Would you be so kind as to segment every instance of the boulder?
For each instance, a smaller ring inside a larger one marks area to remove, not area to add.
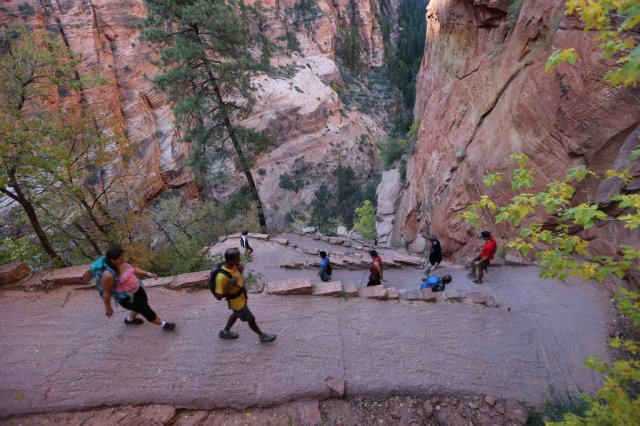
[[[298,269],[302,268],[303,265],[304,267],[304,263],[295,261],[289,261],[279,265],[280,268],[291,269]]]
[[[352,246],[352,243],[349,241],[344,241],[342,245],[343,247],[347,247],[347,248]]]
[[[496,404],[497,400],[496,398],[490,395],[486,395],[484,399],[485,403],[492,407]]]
[[[331,237],[325,236],[321,236],[321,240],[325,242],[329,242],[330,238]]]
[[[423,258],[419,256],[412,256],[406,255],[396,254],[388,260],[390,262],[410,265],[415,266],[421,266],[423,263]]]
[[[345,380],[341,378],[331,377],[326,377],[325,381],[329,389],[331,397],[339,398],[343,398],[345,394],[345,390],[346,384]]]
[[[420,291],[417,289],[403,289],[399,290],[400,299],[403,300],[421,300],[422,298]]]
[[[358,297],[369,298],[379,300],[383,300],[387,298],[387,294],[386,289],[381,285],[374,285],[376,286],[362,287],[358,289]]]
[[[399,294],[398,290],[394,287],[387,287],[387,299],[392,300],[398,300],[399,298]]]
[[[85,265],[80,266],[77,266],[59,269],[51,271],[43,281],[48,284],[59,285],[85,285],[90,281],[91,277],[84,274],[89,271],[89,266]]]
[[[18,263],[7,264],[0,266],[0,285],[10,283],[21,280],[30,274],[32,269],[26,262],[20,262]]]
[[[472,292],[467,294],[467,297],[469,297],[473,303],[478,304],[484,304],[487,302],[487,298],[485,296],[478,292]]]
[[[319,252],[319,249],[315,248],[313,248],[303,247],[302,250],[304,253],[312,255],[317,256]]]
[[[429,288],[419,289],[422,300],[429,302],[435,303],[436,301],[436,297],[434,292]]]
[[[252,283],[246,284],[246,289],[248,293],[253,294],[257,294],[262,293],[262,292],[264,288],[264,283],[263,283],[255,282],[257,283]]]
[[[519,423],[525,425],[528,419],[529,415],[527,409],[523,408],[517,401],[513,400],[506,400],[504,406],[505,411],[505,415],[508,419]]]
[[[529,259],[516,255],[510,254],[506,254],[504,259],[505,263],[505,266],[531,266],[534,264]]]
[[[336,238],[335,240],[335,244],[339,246],[343,246],[345,242],[346,241],[340,238]]]
[[[337,238],[333,237],[330,237],[328,242],[331,244],[334,244],[335,245],[337,241]]]
[[[267,283],[267,294],[282,295],[308,295],[312,294],[313,290],[312,284],[308,278],[296,279]]]
[[[315,231],[317,230],[313,227],[306,227],[301,230],[301,232],[304,234],[308,234],[317,232]]]
[[[343,284],[342,287],[342,295],[354,297],[358,295],[358,288],[356,284],[352,284],[350,283],[348,284]]]
[[[313,284],[313,288],[312,295],[321,296],[341,296],[343,289],[343,284],[339,281],[332,281],[330,282],[324,282],[316,284]]]
[[[456,290],[446,290],[442,293],[444,293],[444,297],[446,301],[458,302],[462,300],[459,294]]]
[[[192,287],[202,287],[206,286],[210,274],[210,270],[204,270],[206,271],[201,271],[183,274],[179,275],[175,277],[175,281],[173,285],[175,288]]]
[[[313,234],[311,237],[312,239],[317,241],[321,239],[321,236],[317,234]]]
[[[261,240],[267,241],[270,239],[270,235],[269,234],[255,233],[250,233],[249,236],[256,239]]]
[[[495,298],[494,298],[491,296],[487,296],[486,299],[485,303],[484,301],[485,306],[490,307],[496,306]]]
[[[176,277],[174,276],[168,276],[170,277],[149,278],[142,280],[143,285],[146,287],[150,287],[169,286],[173,285]]]
[[[348,235],[348,231],[346,227],[342,226],[339,226],[337,229],[336,234],[341,236],[345,236]]]
[[[284,246],[288,246],[289,244],[289,240],[284,238],[274,238],[270,240],[274,242],[275,242]]]

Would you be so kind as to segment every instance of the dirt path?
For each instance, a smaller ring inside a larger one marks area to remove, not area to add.
[[[216,337],[228,314],[224,302],[216,302],[207,291],[188,292],[156,288],[148,289],[151,304],[160,315],[178,323],[177,332],[167,333],[150,324],[127,326],[121,322],[126,312],[119,307],[111,320],[104,317],[101,303],[94,291],[63,288],[48,293],[0,292],[0,415],[83,409],[96,406],[158,403],[193,409],[260,406],[307,398],[321,399],[330,396],[324,380],[328,375],[346,378],[348,394],[379,397],[400,394],[462,393],[487,394],[534,403],[543,402],[551,385],[559,392],[591,391],[601,383],[599,377],[582,367],[584,356],[595,353],[607,358],[606,331],[613,314],[606,298],[596,288],[585,285],[574,287],[537,278],[535,268],[494,268],[481,291],[495,295],[514,306],[512,311],[459,304],[436,304],[295,296],[252,295],[250,305],[264,330],[279,334],[276,343],[262,346],[244,323],[235,326],[241,337],[233,342]],[[313,270],[288,271],[273,266],[302,254],[272,243],[254,241],[256,261],[250,266],[272,280],[303,276],[319,281]],[[397,287],[415,288],[421,273],[420,269],[390,270],[387,279]],[[459,269],[446,270],[454,276],[454,288],[464,292],[474,287]],[[358,282],[359,271],[334,271],[334,275],[345,282]]]

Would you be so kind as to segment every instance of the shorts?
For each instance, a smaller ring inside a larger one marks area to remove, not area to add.
[[[249,310],[248,305],[245,305],[242,309],[238,310],[232,310],[232,314],[243,322],[254,320],[255,318],[251,311]]]

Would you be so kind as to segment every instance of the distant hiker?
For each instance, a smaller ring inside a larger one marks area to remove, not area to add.
[[[449,275],[445,275],[441,277],[434,275],[429,275],[428,277],[423,279],[420,288],[430,288],[434,292],[441,292],[445,290],[446,285],[452,282],[452,277]]]
[[[321,258],[320,264],[320,268],[318,274],[323,282],[327,282],[331,281],[332,275],[332,268],[330,258],[325,251],[320,251],[319,254]]]
[[[369,275],[369,280],[367,286],[381,285],[383,278],[383,273],[382,260],[377,251],[375,250],[370,250],[369,253],[372,260],[370,264]]]
[[[248,233],[245,229],[245,231],[243,231],[241,236],[240,239],[240,245],[245,249],[245,253],[252,254],[254,250],[253,249],[250,245],[248,237]]]
[[[497,243],[495,239],[489,231],[481,231],[481,238],[485,240],[483,248],[480,254],[475,258],[473,260],[471,264],[471,271],[468,276],[475,279],[472,281],[477,284],[482,284],[484,274],[488,269],[488,267],[497,250]],[[476,279],[476,268],[478,271],[478,275]]]
[[[265,343],[274,341],[277,336],[265,333],[261,331],[257,324],[254,316],[247,306],[247,294],[242,273],[244,269],[240,263],[241,259],[239,250],[236,248],[230,248],[225,251],[224,258],[224,263],[222,266],[222,273],[218,273],[215,277],[215,292],[225,298],[232,312],[224,329],[220,331],[219,338],[238,339],[238,334],[230,330],[238,318],[243,322],[248,322],[249,327],[259,336],[261,342]]]
[[[436,237],[432,235],[428,238],[431,243],[431,245],[428,264],[424,272],[425,275],[429,276],[431,271],[435,270],[439,265],[442,259],[441,245],[439,241]]]
[[[138,278],[141,276],[159,278],[156,274],[136,268],[127,263],[123,248],[116,246],[112,246],[106,252],[104,256],[95,261],[91,266],[89,271],[96,281],[96,286],[103,299],[105,307],[105,315],[110,318],[113,314],[111,303],[111,296],[125,309],[131,310],[129,314],[124,320],[125,324],[136,325],[143,324],[143,320],[136,317],[140,313],[147,321],[160,326],[166,331],[171,331],[176,328],[176,324],[164,321],[152,310],[148,303],[147,295]]]

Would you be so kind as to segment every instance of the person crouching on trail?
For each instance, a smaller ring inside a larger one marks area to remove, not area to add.
[[[485,240],[483,248],[480,254],[475,258],[473,260],[471,264],[471,272],[467,275],[471,278],[474,278],[473,282],[477,284],[482,284],[484,273],[487,272],[489,266],[497,250],[497,243],[495,239],[489,231],[481,231],[481,238]],[[476,279],[476,268],[478,271],[478,276]]]
[[[420,289],[426,288],[430,288],[434,292],[441,292],[445,290],[445,286],[451,283],[452,279],[451,275],[445,275],[441,277],[431,274],[426,278],[421,281],[423,281]]]
[[[142,276],[158,278],[156,274],[136,268],[126,262],[125,252],[120,246],[112,246],[106,251],[105,255],[93,263],[89,272],[96,278],[96,285],[103,299],[105,307],[105,315],[110,318],[113,314],[113,309],[111,303],[112,296],[121,306],[131,311],[124,320],[125,324],[136,325],[144,324],[142,320],[136,316],[140,314],[148,321],[159,326],[166,331],[171,331],[176,328],[176,324],[164,321],[152,310],[148,303],[147,295],[138,278]]]
[[[230,330],[238,318],[243,322],[248,322],[249,327],[259,336],[261,342],[265,343],[274,341],[277,336],[265,333],[261,331],[257,324],[254,316],[248,308],[246,290],[242,273],[244,269],[240,262],[240,251],[236,248],[228,248],[224,254],[224,263],[221,269],[228,272],[230,277],[223,273],[217,274],[215,280],[216,292],[224,296],[227,300],[228,305],[232,312],[224,329],[220,331],[219,338],[237,339],[239,334]]]
[[[370,266],[369,273],[370,271],[369,280],[366,286],[382,285],[383,277],[382,259],[378,254],[376,250],[370,250],[369,253],[372,260]]]

